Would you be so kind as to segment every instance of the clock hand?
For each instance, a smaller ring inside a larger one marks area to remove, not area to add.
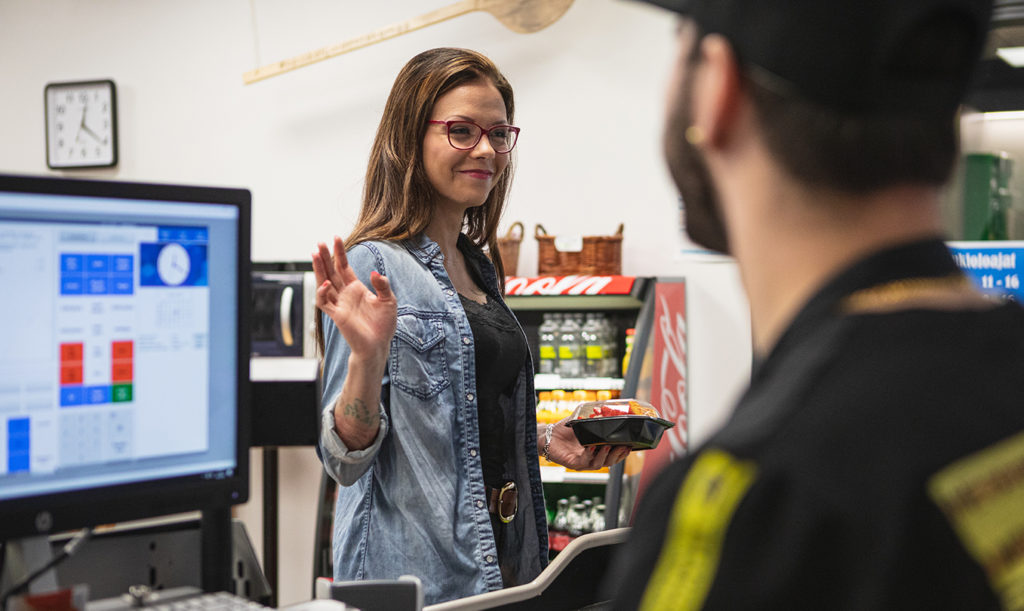
[[[83,130],[89,129],[86,127],[85,120],[87,112],[87,106],[83,106],[82,113],[79,125],[75,137],[75,142],[77,143]]]
[[[103,139],[87,126],[84,122],[84,117],[83,119],[83,123],[80,127],[80,130],[85,132],[89,134],[92,138],[105,145],[107,140]]]

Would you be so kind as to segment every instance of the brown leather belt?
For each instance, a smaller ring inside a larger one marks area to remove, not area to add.
[[[493,488],[485,485],[488,502],[488,508],[489,512],[494,514],[504,523],[509,523],[515,518],[518,508],[518,492],[515,482],[509,481],[500,488]]]

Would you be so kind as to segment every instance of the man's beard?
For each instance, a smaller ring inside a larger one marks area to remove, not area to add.
[[[684,209],[684,228],[690,239],[700,246],[723,253],[729,254],[728,240],[716,191],[702,153],[699,149],[686,139],[686,130],[692,123],[690,104],[693,70],[686,77],[684,87],[678,98],[679,102],[669,115],[664,136],[664,152],[671,175],[682,197]]]

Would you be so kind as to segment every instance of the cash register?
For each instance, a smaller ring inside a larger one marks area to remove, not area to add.
[[[244,189],[0,175],[0,356],[0,516],[0,536],[6,556],[1,587],[6,598],[58,587],[53,567],[79,547],[89,548],[88,534],[103,525],[186,512],[201,512],[201,540],[196,557],[179,560],[200,567],[198,594],[231,593],[231,506],[248,500],[248,392],[249,384],[250,192]],[[77,534],[57,554],[52,552],[51,537],[64,531]],[[146,606],[148,599],[136,590],[135,606]]]

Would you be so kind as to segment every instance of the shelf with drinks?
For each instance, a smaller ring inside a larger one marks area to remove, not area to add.
[[[553,557],[561,551],[574,539],[585,534],[605,530],[605,508],[604,499],[599,496],[581,499],[579,495],[573,494],[565,498],[559,498],[552,507],[548,507],[548,529],[549,557]]]
[[[538,370],[534,379],[537,392],[537,421],[542,424],[559,422],[569,417],[581,402],[619,398],[624,385],[622,357],[638,310],[628,309],[608,310],[592,301],[598,296],[575,296],[571,310],[560,311],[552,296],[527,297],[551,306],[551,310],[534,309],[527,312],[516,311],[527,332]],[[568,484],[599,485],[601,491],[608,480],[608,469],[584,472],[569,470],[541,459],[542,480],[546,484]]]
[[[580,402],[619,398],[626,387],[625,373],[635,328],[642,310],[648,306],[648,294],[654,283],[652,278],[616,278],[598,291],[589,286],[581,292],[582,282],[570,285],[569,278],[526,282],[523,286],[507,292],[506,301],[525,331],[536,370],[534,382],[538,401],[537,419],[539,423],[559,422],[569,416]],[[619,494],[607,468],[596,471],[575,471],[540,459],[540,466],[550,524],[557,510],[557,501],[575,495],[581,499],[597,497],[603,500],[608,493]],[[571,538],[566,532],[554,531],[560,544],[552,546],[553,550],[561,549]],[[620,279],[630,282],[617,284]]]
[[[597,379],[618,378],[622,373],[619,346],[619,339],[622,335],[609,314],[601,311],[571,311],[567,312],[546,312],[542,314],[542,321],[537,330],[538,374],[557,376],[557,380],[570,379]],[[577,388],[598,390],[599,386],[577,386]],[[602,388],[612,389],[606,385]]]
[[[604,482],[598,482],[596,478],[589,481],[577,481],[570,479],[562,481],[545,481],[544,489],[548,522],[549,557],[553,557],[579,535],[596,532],[630,523],[633,503],[647,451],[634,451],[629,454],[623,464],[623,473],[632,482],[625,491],[616,489],[606,477]],[[623,495],[629,503],[622,504]]]

